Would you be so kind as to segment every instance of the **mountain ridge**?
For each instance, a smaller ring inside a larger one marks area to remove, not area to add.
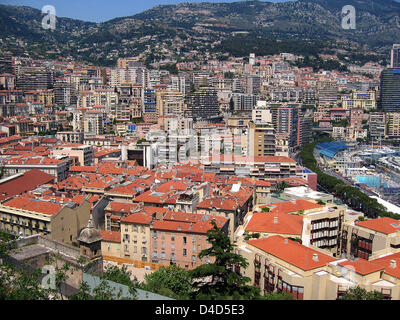
[[[390,0],[298,0],[277,3],[257,1],[248,1],[213,3],[202,2],[196,3],[184,3],[173,5],[159,5],[140,13],[124,17],[118,17],[101,23],[87,22],[69,18],[57,17],[56,31],[45,30],[41,28],[42,15],[40,10],[28,7],[0,5],[0,38],[2,42],[2,51],[40,56],[56,57],[58,55],[99,63],[112,64],[117,57],[132,56],[144,53],[154,60],[158,58],[174,61],[184,59],[184,54],[194,50],[202,52],[225,48],[224,43],[235,40],[234,32],[246,33],[241,37],[249,43],[256,39],[269,39],[275,41],[312,41],[328,43],[345,43],[356,50],[372,49],[378,52],[387,52],[388,48],[400,38],[400,3]],[[357,24],[355,30],[342,30],[341,25],[341,9],[343,5],[352,5],[356,8]],[[19,47],[12,43],[16,41],[22,44]],[[221,55],[227,52],[216,52]],[[163,54],[166,49],[169,53]]]

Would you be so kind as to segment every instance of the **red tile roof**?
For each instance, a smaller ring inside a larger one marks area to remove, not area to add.
[[[91,188],[104,190],[110,187],[111,186],[107,183],[103,181],[97,180],[99,181],[96,181],[89,183],[84,186],[86,188]]]
[[[246,231],[266,233],[288,234],[297,235],[301,235],[303,227],[303,217],[299,215],[288,214],[284,213],[266,213],[254,213],[246,227]]]
[[[236,210],[239,206],[239,203],[235,200],[231,199],[217,198],[210,198],[204,200],[198,204],[197,208],[204,209],[211,209],[214,207],[217,209],[232,211]]]
[[[212,229],[213,227],[211,223],[212,219],[214,219],[218,227],[223,227],[228,221],[228,219],[223,217],[217,217],[199,214],[197,215],[200,217],[195,217],[191,216],[191,220],[198,220],[194,222],[187,221],[165,220],[155,220],[153,224],[153,230],[161,230],[177,232],[191,233],[202,234],[206,234],[208,230]],[[182,219],[185,213],[180,213],[179,218]]]
[[[132,213],[138,209],[139,208],[139,204],[137,203],[132,203],[115,201],[111,201],[106,208],[106,210],[114,211],[115,212],[128,213]]]
[[[99,230],[101,236],[103,240],[103,241],[108,242],[120,243],[121,241],[121,233],[119,232],[113,231]]]
[[[51,183],[56,179],[51,175],[39,170],[34,169],[26,172],[21,176],[7,181],[0,184],[0,201],[7,199],[25,192],[30,191],[36,188],[41,185]]]
[[[279,235],[264,238],[246,241],[251,245],[280,259],[306,271],[322,267],[335,260],[337,260],[329,256],[313,249],[307,247],[289,239],[287,239]],[[318,254],[318,261],[313,260],[313,255]]]
[[[186,184],[182,181],[168,181],[168,182],[158,185],[155,189],[156,192],[159,192],[166,193],[170,191],[184,191],[188,189],[188,185]]]
[[[385,267],[381,264],[374,261],[370,261],[363,259],[359,258],[355,261],[351,261],[347,260],[339,263],[337,264],[348,269],[354,270],[357,274],[358,273],[362,275],[365,275],[385,269]]]
[[[386,217],[381,217],[381,218],[362,221],[359,221],[355,223],[356,225],[376,231],[383,233],[388,234],[394,233],[400,231],[400,221],[392,218]]]
[[[96,172],[97,168],[98,167],[92,166],[73,166],[70,168],[70,172]]]
[[[260,206],[261,207],[269,207],[270,209],[270,213],[275,213],[277,212],[282,213],[286,213],[297,212],[301,210],[309,210],[318,208],[322,208],[325,206],[317,204],[313,202],[301,199],[298,200],[282,202],[273,204]]]
[[[121,223],[131,223],[148,225],[151,223],[152,219],[152,218],[150,215],[142,213],[134,213],[122,218],[121,221]]]
[[[385,256],[384,257],[373,260],[371,261],[382,266],[385,267],[385,273],[398,279],[400,279],[400,252],[396,253]],[[393,259],[396,263],[395,267],[394,265],[392,267],[391,262]]]
[[[30,211],[31,211],[47,215],[52,215],[57,214],[61,210],[63,206],[59,204],[45,201],[41,201],[28,198],[26,197],[20,196],[3,203],[4,206]]]

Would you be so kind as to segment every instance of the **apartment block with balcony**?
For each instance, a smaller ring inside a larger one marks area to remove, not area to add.
[[[368,260],[374,259],[380,256],[391,253],[396,253],[400,251],[400,225],[398,220],[387,217],[381,217],[381,218],[362,221],[352,221],[346,222],[343,226],[343,230],[341,238],[342,243],[341,250],[342,255],[349,258],[360,258]]]
[[[274,203],[266,205],[256,206],[254,212],[249,212],[244,219],[245,223],[242,227],[238,229],[235,236],[240,238],[245,232],[251,234],[257,233],[262,237],[267,237],[273,235],[281,235],[285,237],[296,239],[305,246],[315,248],[326,250],[326,253],[336,256],[340,256],[340,247],[341,243],[340,238],[344,217],[345,208],[330,203],[323,205],[318,204],[313,201],[299,199],[285,202]]]
[[[337,300],[351,288],[358,286],[369,291],[377,291],[382,293],[385,299],[391,299],[396,300],[400,299],[400,258],[399,253],[389,254],[371,261],[360,258],[352,261],[345,259],[339,260],[317,249],[310,248],[279,235],[274,235],[269,237],[238,243],[236,251],[248,260],[249,266],[244,270],[237,266],[233,266],[235,271],[250,278],[253,285],[260,287],[262,293],[285,292],[291,294],[296,300]]]

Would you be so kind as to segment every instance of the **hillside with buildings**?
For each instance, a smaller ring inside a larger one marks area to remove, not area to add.
[[[278,3],[255,1],[247,1],[228,3],[187,3],[175,5],[161,5],[136,15],[114,19],[103,23],[91,23],[65,18],[57,18],[57,26],[55,30],[43,30],[41,26],[43,16],[39,10],[27,7],[9,6],[2,5],[0,17],[1,52],[24,55],[29,52],[32,57],[53,58],[60,56],[80,59],[97,64],[110,65],[116,62],[118,57],[144,55],[149,63],[159,62],[172,63],[179,61],[204,58],[208,55],[219,56],[226,53],[236,55],[235,51],[229,44],[238,37],[242,43],[246,43],[242,57],[252,52],[263,54],[256,49],[263,47],[267,54],[274,54],[283,51],[297,53],[303,55],[328,52],[344,49],[352,53],[365,53],[384,52],[400,37],[400,5],[392,0],[378,1],[347,1],[345,5],[353,5],[357,10],[357,27],[353,30],[342,29],[341,5],[321,0],[301,0]],[[284,48],[275,40],[284,41]],[[270,43],[264,43],[265,39]]]

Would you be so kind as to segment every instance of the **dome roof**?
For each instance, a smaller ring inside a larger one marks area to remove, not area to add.
[[[83,242],[88,244],[103,240],[102,239],[102,238],[99,231],[95,228],[94,223],[92,219],[92,216],[90,216],[87,226],[82,229],[77,239],[78,241]]]

